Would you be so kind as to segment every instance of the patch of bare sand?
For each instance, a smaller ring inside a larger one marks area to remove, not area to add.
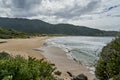
[[[16,55],[20,55],[26,58],[29,56],[34,57],[38,59],[41,59],[45,57],[39,52],[41,51],[35,51],[34,48],[38,48],[39,47],[43,44],[44,40],[45,40],[49,37],[34,37],[36,38],[22,39],[4,39],[6,40],[0,39],[0,41],[7,41],[7,43],[1,44],[0,45],[0,52],[4,51],[9,53],[14,56]]]

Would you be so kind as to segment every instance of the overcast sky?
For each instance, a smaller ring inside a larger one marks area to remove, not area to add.
[[[68,23],[77,25],[81,25],[90,27],[95,28],[107,30],[120,30],[120,0],[0,0],[0,17],[20,18],[38,19],[42,20],[47,22],[56,24],[57,23]]]

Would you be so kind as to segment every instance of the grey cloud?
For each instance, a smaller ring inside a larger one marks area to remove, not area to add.
[[[113,5],[103,9],[102,11],[94,13],[97,14],[102,14],[110,11],[116,8],[120,7],[120,4],[116,5]]]
[[[62,1],[60,0],[56,1],[56,0],[1,0],[2,4],[4,7],[5,8],[9,8],[11,12],[10,11],[11,16],[16,17],[31,17],[40,15],[43,16],[41,15],[48,16],[55,16],[61,18],[72,18],[78,16],[79,16],[90,13],[91,12],[96,9],[99,5],[101,0],[92,0],[85,6],[78,5],[80,4],[74,1],[74,5],[73,3],[69,3],[69,4],[73,4],[73,6],[69,5],[64,5],[63,4],[64,8],[58,10],[57,9],[59,8],[53,8],[56,9],[56,10],[54,10],[50,8],[49,7],[49,6],[52,7],[49,5],[46,5],[47,8],[43,8],[46,6],[42,6],[46,4],[42,4],[42,1],[47,2],[45,3],[49,2],[52,6],[56,2],[60,3]],[[7,2],[9,1],[9,3]],[[36,9],[36,13],[35,11]]]
[[[106,16],[113,17],[120,17],[120,15],[113,15],[109,14]]]
[[[13,14],[13,16],[16,17],[27,17],[36,16],[37,14],[32,11],[37,7],[35,6],[40,5],[41,1],[42,0],[12,0],[12,5],[11,3],[12,7],[12,9],[11,7]]]
[[[0,8],[1,10],[0,11],[3,11],[6,15],[10,15],[6,17],[27,17],[36,16],[36,13],[33,12],[34,8],[35,9],[39,4],[40,6],[41,0],[0,0]],[[0,16],[4,15],[0,13]],[[7,12],[4,12],[5,11]],[[6,14],[7,13],[9,14]]]
[[[88,14],[95,10],[99,5],[101,1],[102,0],[95,0],[97,1],[94,0],[90,2],[85,6],[84,7],[79,5],[78,4],[80,3],[75,3],[73,8],[72,6],[69,10],[68,6],[62,10],[58,12],[54,13],[54,15],[65,18],[70,18],[83,15]]]
[[[5,0],[0,0],[0,16],[6,17],[10,17],[10,12],[11,14],[10,10],[10,7],[8,3],[5,2]]]
[[[41,2],[41,0],[12,0],[12,6],[17,9],[20,9],[25,10],[33,8],[35,5],[39,5]]]

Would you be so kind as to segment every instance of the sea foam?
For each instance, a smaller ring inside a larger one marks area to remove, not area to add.
[[[112,37],[86,37],[81,36],[77,37],[57,37],[49,39],[44,42],[44,46],[53,46],[61,48],[64,52],[65,51],[68,58],[69,59],[71,59],[81,64],[86,66],[90,71],[91,74],[94,74],[95,69],[94,65],[96,60],[98,60],[99,57],[97,55],[99,54],[103,47],[104,46],[108,43],[114,38]]]

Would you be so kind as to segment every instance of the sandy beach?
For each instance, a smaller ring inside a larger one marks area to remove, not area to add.
[[[0,46],[0,52],[4,51],[9,53],[14,56],[15,55],[20,55],[26,58],[29,56],[34,57],[38,59],[42,59],[43,58],[47,60],[47,61],[52,63],[55,64],[55,65],[59,71],[63,72],[62,73],[61,77],[65,79],[63,80],[69,80],[72,78],[67,74],[67,70],[68,71],[74,75],[77,75],[82,73],[86,75],[87,76],[89,80],[93,80],[94,79],[94,75],[90,74],[88,69],[84,66],[80,64],[79,64],[73,60],[68,59],[66,53],[66,52],[61,49],[57,47],[51,46],[53,47],[44,47],[44,51],[39,51],[34,49],[38,48],[43,47],[43,42],[50,37],[34,37],[36,38],[22,39],[0,39],[0,41],[6,41],[6,43],[1,43]]]
[[[39,47],[43,44],[44,40],[45,40],[49,37],[34,37],[36,38],[22,39],[7,39],[3,40],[5,39],[0,39],[0,41],[6,41],[6,43],[4,43],[0,44],[0,52],[4,51],[9,53],[14,56],[16,55],[20,55],[26,58],[29,56],[34,57],[38,59],[41,59],[45,57],[39,52],[41,51],[35,51],[34,48],[38,48]]]
[[[46,58],[49,62],[54,63],[58,70],[62,72],[62,73],[61,77],[65,79],[63,80],[71,80],[71,78],[68,74],[67,72],[69,72],[73,74],[75,76],[76,76],[83,73],[84,74],[88,77],[88,80],[92,80],[96,77],[94,75],[90,74],[89,70],[83,65],[76,62],[76,61],[68,59],[68,58],[65,51],[64,52],[61,48],[53,46],[49,46],[47,47],[42,48],[43,52],[44,51],[43,53]]]

